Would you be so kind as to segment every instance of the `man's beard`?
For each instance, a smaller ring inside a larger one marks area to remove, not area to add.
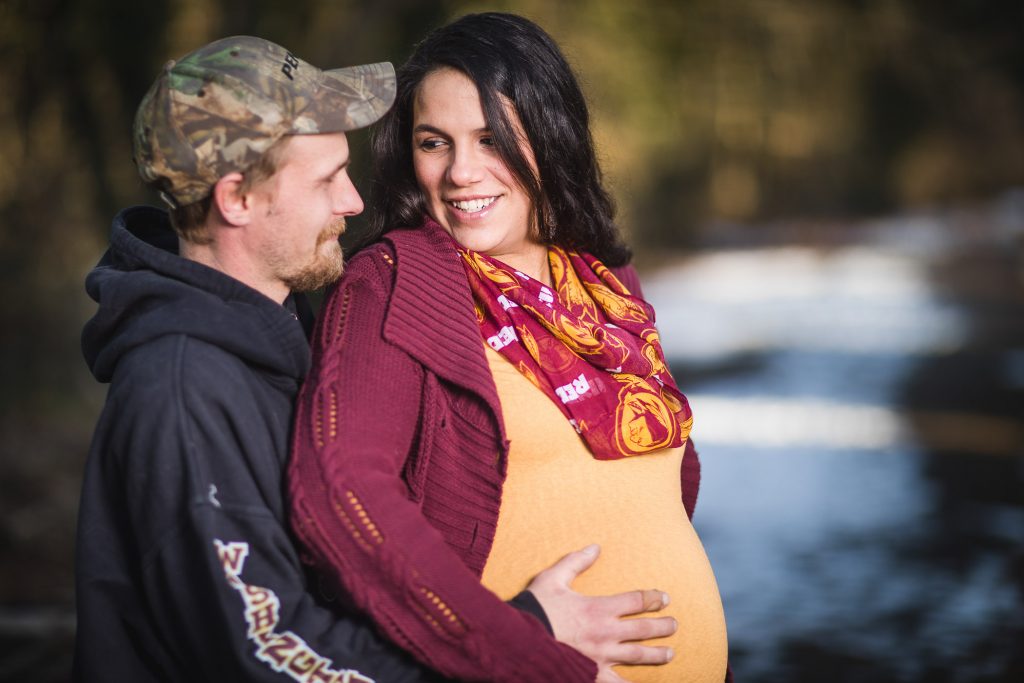
[[[315,249],[315,260],[295,272],[283,274],[281,278],[291,291],[300,292],[308,292],[324,288],[338,279],[342,275],[344,265],[342,248],[338,240],[345,229],[345,219],[338,218],[322,231],[318,237]],[[322,251],[324,244],[333,243],[326,251]]]

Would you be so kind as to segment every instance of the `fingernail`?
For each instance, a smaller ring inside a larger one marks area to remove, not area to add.
[[[595,544],[591,544],[583,549],[582,551],[584,554],[592,556],[597,554],[599,550],[599,545]]]
[[[673,623],[673,631],[678,630],[678,621],[674,618],[672,619]]]
[[[670,598],[668,594],[666,593],[662,593],[662,606],[665,607],[669,605],[670,603]]]
[[[667,662],[671,661],[674,657],[674,651],[672,648],[668,648],[666,652],[666,657],[665,661]]]

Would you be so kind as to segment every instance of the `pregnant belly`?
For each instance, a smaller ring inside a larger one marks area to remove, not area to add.
[[[680,626],[674,636],[644,642],[672,647],[676,653],[672,662],[658,666],[619,666],[615,670],[629,681],[702,682],[723,683],[727,658],[726,626],[720,597],[712,569],[701,543],[682,506],[680,476],[683,448],[610,461],[596,460],[555,404],[495,351],[485,348],[501,402],[510,449],[495,539],[482,576],[483,584],[506,600],[523,590],[534,576],[570,552],[598,542],[603,551],[594,565],[574,581],[574,590],[589,595],[608,595],[637,589],[656,588],[669,593],[672,603],[658,615],[674,616]]]
[[[723,681],[727,657],[725,621],[717,585],[704,549],[680,502],[678,475],[682,449],[619,461],[577,461],[576,472],[559,471],[559,467],[530,468],[510,467],[494,544],[481,581],[505,600],[520,592],[535,575],[569,552],[594,542],[601,544],[602,552],[595,565],[577,578],[572,588],[587,595],[607,595],[643,588],[657,588],[670,594],[671,604],[659,614],[674,616],[680,625],[674,636],[644,642],[674,648],[674,661],[662,666],[618,666],[615,671],[630,681]],[[582,489],[568,482],[586,480]]]

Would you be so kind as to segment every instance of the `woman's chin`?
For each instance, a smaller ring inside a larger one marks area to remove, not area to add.
[[[500,243],[498,240],[491,239],[481,230],[470,228],[456,228],[452,233],[455,240],[459,245],[472,251],[490,255],[495,252]]]

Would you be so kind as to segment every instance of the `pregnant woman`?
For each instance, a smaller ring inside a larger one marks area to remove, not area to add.
[[[314,565],[396,642],[445,676],[467,680],[724,681],[727,669],[727,638],[721,601],[709,562],[690,521],[700,471],[689,437],[691,410],[666,366],[654,320],[612,219],[612,204],[600,181],[583,93],[559,49],[545,32],[520,16],[490,13],[465,17],[428,35],[398,73],[397,102],[376,133],[372,241],[352,259],[341,283],[329,294],[316,330],[313,378],[300,396],[291,475],[294,526]],[[611,600],[638,586],[662,589],[672,597],[660,620],[617,618],[612,629],[621,644],[609,661],[594,657],[533,578],[575,548],[598,543],[601,557],[571,586],[576,592]],[[555,638],[535,619],[505,604],[529,587],[537,594]],[[558,638],[597,659],[597,665],[554,640]]]

